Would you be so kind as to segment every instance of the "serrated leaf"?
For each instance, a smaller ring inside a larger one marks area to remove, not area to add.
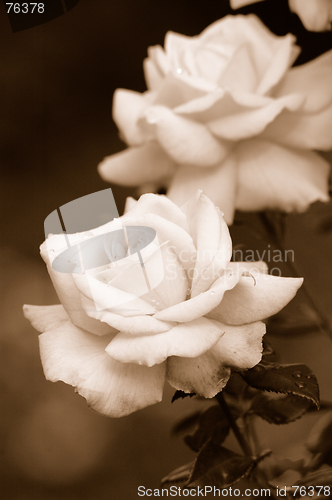
[[[176,390],[176,391],[173,396],[171,402],[172,403],[178,399],[184,399],[186,397],[191,397],[195,396],[195,393],[186,393],[180,390]]]
[[[289,394],[265,393],[260,393],[253,399],[248,413],[252,413],[259,416],[271,424],[277,424],[277,425],[290,423],[300,418],[312,407],[313,403],[307,399]]]
[[[235,483],[245,476],[250,473],[255,464],[253,459],[239,455],[236,453],[223,447],[217,446],[210,440],[203,447],[196,458],[193,470],[188,481],[187,486],[194,487],[203,487],[211,485],[215,485],[223,488],[228,487]]]
[[[193,451],[198,452],[207,440],[211,439],[216,445],[221,444],[227,436],[229,431],[229,423],[220,407],[215,405],[210,407],[200,414],[195,431],[192,435],[188,435],[184,437],[185,442]]]
[[[291,394],[305,398],[313,402],[319,409],[319,389],[317,379],[310,369],[305,364],[290,364],[284,365],[273,363],[268,363],[263,361],[250,370],[241,373],[242,377],[250,386],[261,390],[278,393]]]
[[[171,486],[173,484],[179,485],[186,484],[189,478],[194,466],[194,461],[191,462],[180,467],[171,472],[170,474],[164,477],[161,481],[161,485],[167,486]]]

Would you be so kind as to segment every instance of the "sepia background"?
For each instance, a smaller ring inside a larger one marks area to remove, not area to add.
[[[37,334],[22,315],[22,304],[52,304],[58,301],[37,248],[44,241],[43,224],[45,217],[58,207],[77,198],[108,187],[99,177],[96,168],[101,159],[124,148],[111,117],[113,91],[119,87],[145,91],[142,63],[149,45],[162,44],[166,32],[170,30],[189,35],[198,34],[208,25],[231,11],[226,0],[93,0],[80,0],[77,6],[66,14],[46,24],[12,34],[4,4],[0,4],[0,163],[1,167],[0,190],[1,239],[0,244],[0,376],[1,398],[0,421],[0,490],[2,500],[104,499],[129,500],[137,498],[137,486],[157,488],[162,477],[194,457],[179,437],[169,437],[173,423],[197,404],[193,401],[178,401],[171,405],[172,389],[166,388],[164,402],[119,420],[107,419],[88,409],[84,399],[75,394],[73,389],[62,383],[53,384],[45,380],[39,358]],[[307,214],[290,216],[288,224],[287,248],[294,249],[296,259],[332,321],[332,206],[317,204]],[[307,318],[304,314],[303,297],[300,293],[294,306],[294,313],[303,327],[303,334],[289,335],[275,327],[272,341],[284,362],[306,362],[317,374],[323,399],[332,399],[332,339],[316,327],[307,328]],[[255,11],[276,34],[295,33],[303,52],[298,61],[302,63],[332,48],[332,33],[314,34],[305,31],[297,17],[290,14],[285,0],[268,0],[241,11]],[[280,453],[296,457],[317,415],[312,414],[286,427],[271,427],[262,421],[259,426],[266,432],[266,446]],[[123,210],[125,197],[135,191],[112,186],[119,213]],[[258,244],[249,232],[243,237],[249,246]],[[234,228],[234,239],[240,241],[240,233]],[[291,274],[285,267],[283,275]]]

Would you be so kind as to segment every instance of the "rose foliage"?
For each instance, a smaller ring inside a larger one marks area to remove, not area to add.
[[[239,15],[226,17],[212,24],[198,36],[190,37],[167,32],[164,49],[160,46],[150,47],[144,67],[148,90],[144,94],[119,88],[114,95],[113,116],[121,135],[130,148],[106,158],[99,166],[99,172],[104,179],[118,184],[131,185],[152,184],[169,186],[167,196],[180,206],[198,189],[202,189],[224,213],[227,224],[232,222],[235,209],[246,211],[273,209],[305,211],[313,201],[328,201],[329,164],[314,149],[327,150],[332,147],[331,125],[332,121],[332,50],[305,65],[291,68],[300,51],[292,34],[281,37],[272,34],[255,15],[243,16]]]
[[[302,278],[285,278],[268,275],[266,266],[263,262],[230,263],[232,247],[229,231],[221,213],[206,195],[200,191],[180,209],[166,197],[151,194],[143,195],[138,202],[131,201],[129,210],[121,218],[86,233],[68,235],[71,245],[102,234],[106,252],[123,256],[126,252],[119,243],[110,239],[112,232],[127,226],[148,226],[156,231],[158,243],[152,242],[150,250],[141,250],[145,261],[145,272],[150,281],[162,271],[162,280],[144,294],[139,293],[142,270],[137,253],[123,259],[80,274],[59,272],[52,268],[52,260],[66,248],[64,235],[50,235],[41,247],[41,252],[62,305],[44,306],[25,306],[25,315],[39,332],[41,358],[46,378],[52,381],[61,380],[75,387],[93,409],[116,418],[161,401],[165,379],[176,389],[210,398],[216,395],[226,385],[232,370],[243,371],[260,363],[265,325],[262,320],[276,313],[290,301],[302,283]]]

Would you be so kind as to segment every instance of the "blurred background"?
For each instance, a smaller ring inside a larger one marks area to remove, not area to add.
[[[145,91],[142,63],[149,45],[163,44],[165,33],[170,30],[194,36],[212,22],[231,12],[227,0],[135,0],[80,0],[76,7],[61,17],[31,29],[12,33],[4,3],[0,3],[0,115],[0,191],[1,240],[0,245],[0,371],[1,403],[0,418],[1,496],[2,500],[105,499],[128,500],[137,498],[137,487],[158,488],[161,478],[177,467],[193,459],[193,455],[178,438],[169,438],[171,426],[179,417],[195,406],[195,401],[178,401],[171,405],[172,389],[166,388],[164,402],[120,420],[107,419],[88,409],[84,400],[62,383],[53,384],[45,380],[39,358],[37,334],[21,314],[23,303],[52,304],[58,301],[37,248],[44,240],[43,222],[47,215],[63,204],[109,186],[100,179],[96,167],[103,157],[121,150],[124,146],[112,121],[112,97],[115,89],[119,87]],[[331,320],[332,286],[332,209],[331,204],[317,204],[307,214],[288,217],[287,248],[294,249],[296,259],[303,269]],[[317,375],[323,399],[332,399],[331,379],[332,339],[315,328],[300,335],[274,335],[272,341],[284,362],[307,362]],[[302,63],[332,48],[332,33],[315,34],[306,32],[297,17],[290,14],[285,0],[268,0],[254,6],[243,8],[242,12],[256,11],[270,29],[280,35],[293,31],[303,51],[298,62]],[[266,444],[279,452],[296,456],[316,416],[310,415],[300,422],[273,428],[263,422],[260,427],[266,430]],[[122,213],[126,196],[136,194],[133,190],[112,186],[119,213]],[[301,318],[301,294],[295,307],[297,316]],[[245,237],[249,246],[252,238],[249,232]],[[234,241],[241,238],[234,229]]]

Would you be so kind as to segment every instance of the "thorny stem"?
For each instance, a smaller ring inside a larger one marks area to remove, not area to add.
[[[302,290],[308,303],[309,303],[316,313],[320,320],[321,321],[316,321],[319,328],[323,333],[327,333],[332,340],[332,328],[330,320],[320,302],[315,292],[310,285],[308,281],[305,278]],[[272,238],[274,245],[279,248],[284,252],[285,248],[283,243],[274,226],[268,218],[265,213],[261,213],[260,216],[263,224],[268,233]],[[291,261],[288,261],[287,263],[290,269],[296,276],[301,277],[305,277],[305,275],[298,265]]]
[[[226,402],[222,393],[220,392],[215,396],[228,421],[241,448],[244,454],[249,457],[252,457],[252,452],[248,443],[243,435],[240,430]]]

